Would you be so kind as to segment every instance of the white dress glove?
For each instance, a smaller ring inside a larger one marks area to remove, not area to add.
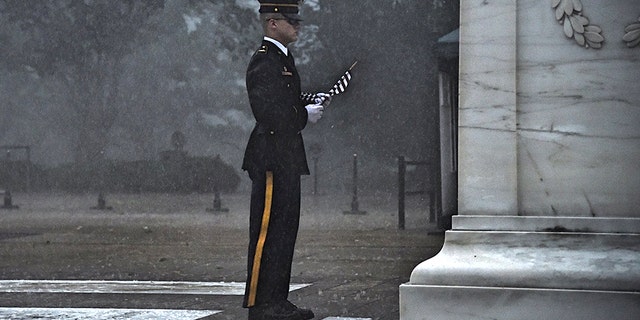
[[[308,121],[312,123],[316,123],[322,116],[324,108],[322,105],[316,104],[310,104],[305,106],[306,111],[307,109],[308,115]]]
[[[316,104],[320,104],[324,106],[324,107],[328,107],[331,101],[332,97],[330,94],[324,93],[318,93],[314,96],[316,96],[315,101]]]

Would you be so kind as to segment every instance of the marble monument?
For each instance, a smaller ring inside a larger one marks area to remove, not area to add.
[[[458,178],[458,215],[453,217],[453,228],[445,233],[445,243],[440,253],[414,268],[409,282],[400,286],[400,318],[408,320],[439,319],[640,319],[640,0],[466,0],[461,1],[459,59]]]

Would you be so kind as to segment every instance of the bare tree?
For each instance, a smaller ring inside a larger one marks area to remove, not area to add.
[[[107,136],[119,112],[116,102],[122,70],[122,60],[131,50],[131,44],[136,38],[140,30],[146,27],[148,18],[157,10],[163,7],[164,0],[133,1],[129,0],[38,0],[0,0],[0,13],[10,22],[20,27],[24,36],[20,49],[20,55],[12,55],[12,63],[37,72],[41,77],[55,77],[67,86],[68,108],[59,113],[58,121],[67,131],[75,145],[75,161],[81,163],[102,159],[108,142]]]

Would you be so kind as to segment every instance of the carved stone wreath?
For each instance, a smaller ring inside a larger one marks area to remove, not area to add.
[[[639,17],[637,22],[628,25],[625,29],[625,34],[623,37],[623,41],[625,41],[628,47],[632,48],[639,45],[640,43],[640,17]]]
[[[573,38],[579,45],[596,49],[601,48],[605,38],[602,35],[602,29],[598,26],[590,24],[588,18],[582,15],[583,6],[580,0],[552,0],[552,6],[555,10],[555,16],[559,23],[563,24],[565,35],[569,38]]]

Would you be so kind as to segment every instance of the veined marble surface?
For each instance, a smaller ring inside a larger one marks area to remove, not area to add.
[[[461,214],[476,214],[485,213],[509,215],[517,211],[517,142],[515,130],[516,106],[516,2],[509,0],[491,1],[461,1],[460,52],[459,151],[459,173],[458,207]]]
[[[613,1],[600,0],[582,1],[584,14],[590,22],[601,27],[606,41],[601,49],[588,49],[578,46],[573,40],[566,38],[547,1],[528,0],[518,2],[519,21],[518,26],[518,98],[519,164],[518,168],[520,212],[529,215],[638,216],[640,204],[640,82],[640,48],[628,48],[622,40],[626,23],[635,21],[640,13],[640,2],[631,0]]]
[[[400,286],[400,318],[404,320],[437,319],[640,319],[640,205],[640,47],[628,48],[623,39],[625,27],[640,15],[640,0],[559,0],[561,5],[582,4],[581,11],[592,24],[600,26],[605,40],[602,49],[583,48],[567,37],[563,26],[558,24],[551,0],[461,0],[460,53],[460,87],[458,217],[453,218],[453,230],[446,232],[444,247],[439,254],[415,267],[409,283]]]
[[[503,320],[534,320],[547,319],[578,320],[637,320],[640,315],[640,294],[622,294],[611,292],[572,290],[533,289],[460,286],[440,286],[407,284],[400,287],[400,320],[429,320],[433,319],[444,320],[484,320],[488,319]]]
[[[494,232],[478,231],[449,231],[442,251],[434,257],[423,262],[414,269],[410,280],[411,284],[459,286],[578,290],[611,291],[632,293],[640,300],[640,250],[639,235],[600,233],[601,234],[583,233],[499,231]]]
[[[640,16],[640,3],[636,0],[582,0],[582,13],[592,24],[600,26],[605,40],[602,49],[584,48],[565,36],[562,25],[558,23],[550,1],[531,0],[505,1],[462,1],[460,83],[460,162],[459,206],[461,214],[626,217],[640,216],[640,138],[640,47],[628,48],[622,39],[625,27]]]
[[[419,264],[413,271],[409,282],[400,287],[400,320],[436,319],[569,319],[573,320],[598,319],[640,319],[640,313],[640,218],[526,217],[506,217],[461,215],[453,218],[453,230],[446,232],[444,248],[436,256]]]

